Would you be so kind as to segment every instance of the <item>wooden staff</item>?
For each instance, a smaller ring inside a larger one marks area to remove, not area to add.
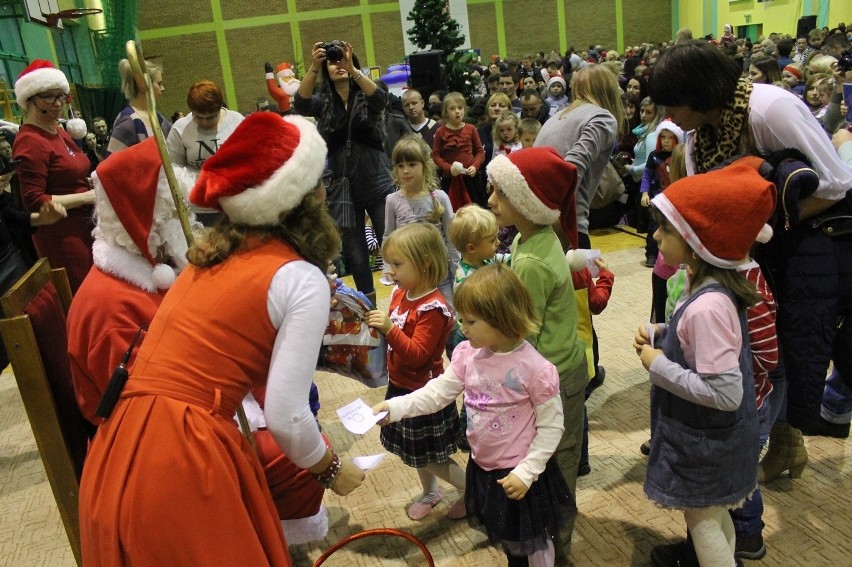
[[[157,114],[155,97],[152,82],[144,62],[144,58],[141,46],[134,40],[128,40],[125,46],[126,54],[138,89],[146,93],[149,120],[153,132],[179,220],[188,246],[193,246],[194,236],[189,221],[183,195],[178,185]],[[256,445],[243,408],[240,403],[237,407],[237,415],[242,431],[252,448],[256,452]]]

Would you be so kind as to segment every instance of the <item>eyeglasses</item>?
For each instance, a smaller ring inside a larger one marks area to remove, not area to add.
[[[323,185],[327,188],[328,188],[332,181],[333,176],[333,172],[330,170],[325,170],[322,175],[321,180]]]
[[[71,94],[64,94],[57,95],[47,95],[39,94],[33,95],[48,104],[54,104],[58,101],[62,103],[67,103],[71,98]]]

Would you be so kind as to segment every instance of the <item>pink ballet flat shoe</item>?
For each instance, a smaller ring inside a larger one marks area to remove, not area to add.
[[[457,501],[453,503],[448,512],[447,517],[452,520],[456,520],[461,519],[466,517],[467,513],[465,504],[464,497],[460,497]]]
[[[413,504],[407,509],[407,514],[412,520],[419,521],[429,515],[436,504],[442,500],[443,496],[439,490],[422,496]]]

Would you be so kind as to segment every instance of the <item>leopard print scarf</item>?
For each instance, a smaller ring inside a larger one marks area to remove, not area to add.
[[[748,110],[749,100],[752,90],[752,84],[740,78],[731,104],[722,108],[718,130],[710,125],[703,125],[697,129],[694,150],[694,156],[698,172],[704,173],[719,165],[727,159],[741,152],[741,143],[748,128]]]

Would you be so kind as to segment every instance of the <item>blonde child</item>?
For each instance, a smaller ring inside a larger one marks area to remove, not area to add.
[[[463,331],[468,340],[457,347],[449,368],[441,376],[411,395],[390,399],[374,407],[373,412],[389,411],[389,415],[380,424],[434,411],[452,402],[464,391],[469,418],[467,431],[473,451],[467,467],[465,500],[470,525],[485,532],[492,544],[499,545],[507,555],[510,566],[517,564],[546,567],[554,565],[554,541],[565,516],[575,510],[573,498],[552,457],[562,435],[563,421],[558,372],[524,337],[537,333],[537,315],[529,292],[508,266],[495,264],[477,270],[459,286],[457,296]]]
[[[493,125],[492,130],[492,138],[494,141],[494,146],[492,156],[505,155],[522,148],[519,137],[518,129],[519,119],[512,111],[504,111],[498,116]]]
[[[519,138],[522,148],[528,148],[533,147],[534,143],[539,131],[541,130],[541,124],[537,119],[529,118],[525,118],[519,121],[518,130]]]
[[[450,239],[455,248],[459,250],[461,256],[454,278],[454,290],[468,276],[477,269],[495,262],[504,263],[509,263],[509,254],[496,254],[498,242],[498,226],[494,214],[489,210],[476,205],[468,205],[459,209],[450,224],[449,233]]]
[[[580,457],[583,423],[584,391],[588,381],[584,343],[577,336],[578,314],[572,281],[560,242],[552,226],[560,217],[560,209],[572,198],[578,175],[576,167],[568,162],[552,147],[535,147],[494,158],[486,169],[492,188],[489,204],[497,219],[498,226],[515,226],[519,232],[511,248],[512,268],[531,293],[536,319],[542,322],[540,329],[528,336],[528,340],[543,356],[557,367],[560,379],[560,394],[563,406],[565,430],[555,453],[556,461],[569,489],[574,494]],[[557,553],[561,560],[569,561],[571,539],[576,513],[569,513],[559,535]]]
[[[455,271],[453,287],[453,291],[470,275],[480,268],[493,263],[510,263],[510,254],[497,253],[498,241],[498,226],[492,212],[477,205],[467,205],[459,210],[450,224],[450,238],[456,248],[461,251],[461,258]],[[461,322],[457,317],[457,324],[447,345],[447,355],[450,359],[456,346],[466,339],[460,328]],[[467,417],[466,407],[462,405],[460,419],[463,431],[466,431]],[[465,435],[460,442],[460,448],[469,451],[470,447]]]
[[[420,135],[410,134],[401,138],[394,148],[391,157],[392,167],[391,174],[398,191],[389,195],[386,200],[384,239],[400,227],[416,222],[427,222],[437,227],[441,233],[448,253],[449,269],[449,276],[437,286],[452,307],[453,295],[453,278],[459,259],[458,251],[448,237],[451,222],[453,218],[453,210],[447,194],[439,189],[435,166],[430,155],[430,149]]]
[[[430,223],[411,223],[396,230],[383,242],[382,253],[389,275],[397,286],[392,295],[388,314],[375,310],[367,313],[366,319],[369,326],[377,329],[385,335],[388,346],[387,362],[389,378],[386,399],[408,394],[421,388],[443,372],[442,355],[446,341],[454,323],[453,315],[444,297],[436,286],[447,277],[447,250],[439,230]],[[464,500],[465,482],[464,472],[450,457],[456,450],[456,444],[461,434],[455,402],[451,402],[427,415],[404,420],[383,428],[380,437],[382,445],[389,451],[400,456],[406,465],[416,468],[423,490],[422,494],[406,511],[412,520],[424,519],[443,498],[437,482],[438,477],[456,487],[461,497],[449,508],[448,517],[456,519],[466,516]]]
[[[823,73],[818,73],[810,76],[806,82],[804,91],[803,100],[808,107],[814,117],[822,124],[822,120],[826,113],[834,86],[831,75]]]
[[[735,531],[728,509],[737,507],[756,490],[759,443],[755,391],[750,350],[744,342],[748,335],[746,308],[761,300],[754,285],[736,272],[775,208],[775,187],[748,164],[735,164],[716,171],[688,177],[674,183],[652,200],[659,225],[655,235],[662,253],[669,262],[688,266],[688,285],[669,323],[643,326],[636,333],[633,345],[652,382],[651,405],[651,442],[644,492],[657,505],[682,510],[699,565],[728,566],[741,564],[735,558]],[[668,546],[657,546],[650,555],[655,564],[674,564]]]
[[[466,103],[462,93],[452,92],[447,94],[442,103],[442,117],[444,122],[435,133],[432,148],[432,157],[441,174],[441,188],[449,195],[454,211],[472,201],[485,207],[486,197],[475,177],[483,165],[485,157],[483,148],[477,129],[472,125],[464,122]]]

